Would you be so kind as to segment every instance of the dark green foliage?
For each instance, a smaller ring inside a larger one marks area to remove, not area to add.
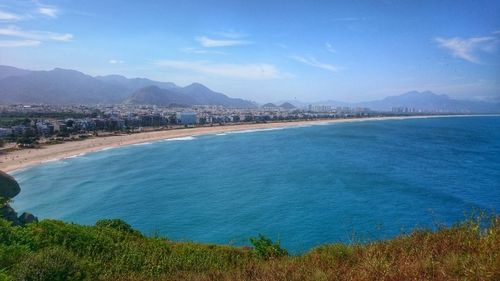
[[[15,226],[0,218],[0,281],[33,280],[237,280],[500,280],[500,218],[494,217],[489,223],[473,220],[434,232],[421,230],[389,240],[363,244],[336,244],[324,245],[298,256],[289,256],[280,245],[261,235],[251,239],[254,249],[170,241],[163,238],[143,236],[121,220],[102,220],[95,226],[85,226],[53,220],[45,220],[21,226]]]
[[[99,227],[104,227],[111,228],[116,230],[123,231],[129,233],[135,233],[139,234],[140,233],[132,229],[131,225],[130,225],[124,221],[119,219],[103,219],[96,222],[96,226]]]
[[[26,256],[20,260],[11,271],[14,278],[14,280],[37,281],[61,281],[92,280],[85,275],[91,272],[84,264],[84,260],[80,259],[70,252],[61,247],[53,247],[45,248],[33,255]]]
[[[280,242],[273,243],[271,239],[268,238],[261,234],[256,237],[250,238],[250,241],[254,247],[254,251],[256,252],[257,256],[263,259],[267,260],[271,258],[275,258],[284,256],[288,255],[288,252],[280,246]]]

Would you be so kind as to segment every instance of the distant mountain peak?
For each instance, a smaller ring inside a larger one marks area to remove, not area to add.
[[[178,86],[173,83],[156,81],[143,78],[128,78],[124,76],[115,74],[104,76],[93,77],[84,73],[75,70],[59,68],[47,71],[30,71],[7,66],[0,66],[0,78],[2,82],[0,86],[0,103],[36,103],[69,104],[119,103],[123,102],[164,105],[178,104],[183,105],[220,105],[230,107],[256,107],[252,102],[235,98],[231,98],[221,93],[214,92],[200,83],[195,83],[183,88]]]
[[[292,104],[288,102],[286,102],[282,104],[281,103],[280,107],[286,109],[294,109],[297,107]]]
[[[410,91],[399,95],[387,97],[381,100],[377,100],[369,102],[358,103],[356,105],[370,108],[374,110],[384,110],[389,111],[393,108],[398,107],[404,107],[414,109],[421,112],[435,112],[474,113],[483,113],[500,112],[500,107],[492,103],[472,101],[460,100],[453,99],[444,94],[437,94],[431,91],[428,90],[424,91]]]
[[[207,90],[211,91],[210,90],[210,89],[204,85],[200,83],[195,82],[183,88],[187,89],[200,90],[206,91]]]
[[[0,65],[0,79],[13,76],[22,76],[30,73],[30,71],[28,70],[18,68],[10,66]]]
[[[214,92],[205,86],[199,83],[195,85],[192,84],[183,88],[167,89],[162,89],[154,85],[143,88],[131,95],[124,103],[137,104],[153,104],[169,106],[174,105],[184,105],[188,106],[195,105],[217,105],[231,107],[254,107],[253,103],[241,99],[231,98],[223,94]]]

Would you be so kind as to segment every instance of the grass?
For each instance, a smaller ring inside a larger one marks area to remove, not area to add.
[[[471,219],[453,226],[432,231],[420,230],[388,240],[362,244],[331,244],[320,246],[302,255],[291,256],[279,245],[262,236],[253,239],[254,248],[179,242],[157,237],[146,237],[121,220],[101,220],[94,226],[85,226],[53,220],[45,220],[22,227],[12,226],[6,221],[0,219],[0,280],[203,280],[493,280],[500,280],[500,217],[495,216],[487,219]]]

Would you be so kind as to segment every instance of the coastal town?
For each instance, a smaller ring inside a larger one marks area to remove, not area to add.
[[[119,133],[135,133],[148,131],[192,127],[215,126],[242,124],[294,121],[365,117],[387,115],[393,115],[393,113],[385,113],[373,111],[368,108],[339,107],[310,105],[304,108],[298,108],[289,103],[284,103],[278,106],[270,103],[259,107],[251,108],[229,108],[221,106],[165,107],[153,105],[129,105],[125,104],[111,105],[21,105],[0,105],[0,137],[3,146],[10,143],[10,147],[14,146],[27,148],[34,147],[42,143],[54,143]]]

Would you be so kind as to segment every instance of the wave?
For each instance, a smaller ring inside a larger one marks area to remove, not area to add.
[[[274,128],[268,128],[256,129],[252,129],[236,131],[227,132],[227,134],[238,134],[249,133],[258,132],[269,131],[282,130],[286,128],[287,127],[278,127]]]
[[[81,157],[85,155],[86,154],[88,153],[81,153],[79,154],[78,154],[66,157],[63,159],[68,159]]]
[[[191,136],[186,136],[188,137],[181,137],[173,138],[165,139],[162,141],[179,141],[190,140],[194,140],[195,138]]]
[[[59,160],[61,159],[54,158],[52,159],[51,159],[40,161],[40,163],[47,163],[54,162]]]
[[[132,146],[137,146],[150,145],[153,143],[151,142],[142,142],[144,143],[140,143],[132,144]]]

